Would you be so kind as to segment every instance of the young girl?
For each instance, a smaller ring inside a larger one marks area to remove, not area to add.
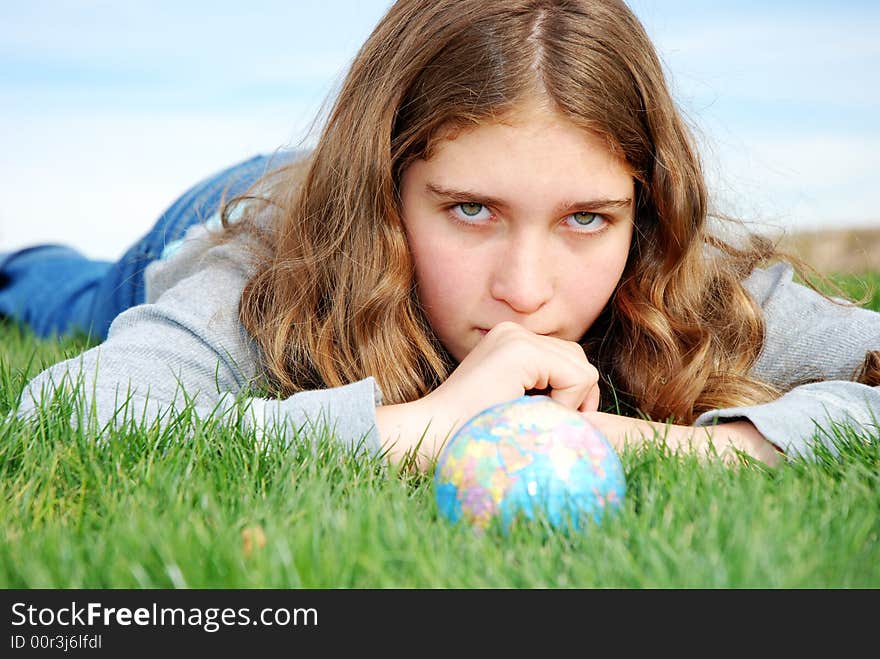
[[[165,419],[191,399],[200,415],[236,409],[236,401],[255,384],[270,396],[249,398],[244,422],[291,436],[305,425],[326,423],[340,442],[399,460],[415,448],[424,467],[461,423],[492,404],[539,391],[586,416],[617,446],[662,438],[675,449],[731,455],[741,451],[773,465],[783,456],[811,456],[818,441],[835,451],[832,429],[842,422],[876,437],[880,405],[880,314],[835,301],[793,282],[790,265],[757,268],[775,254],[757,238],[739,249],[711,235],[707,226],[707,193],[695,146],[670,96],[655,50],[635,16],[620,0],[399,0],[381,21],[356,57],[314,151],[255,158],[195,187],[171,207],[151,232],[116,264],[90,262],[66,248],[45,246],[6,255],[1,262],[0,313],[18,318],[42,334],[79,328],[107,337],[101,345],[43,372],[24,390],[18,414],[25,415],[65,382],[84,376],[80,394],[104,422],[128,416]]]

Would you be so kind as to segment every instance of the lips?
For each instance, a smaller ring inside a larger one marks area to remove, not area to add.
[[[479,327],[475,329],[483,336],[489,332],[489,329],[481,328]],[[539,332],[535,332],[535,334],[537,334],[541,336],[552,336],[554,332],[545,332],[547,333]]]

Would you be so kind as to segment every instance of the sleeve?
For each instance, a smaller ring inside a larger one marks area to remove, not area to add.
[[[793,270],[786,264],[779,264],[765,270],[757,270],[743,283],[764,311],[766,328],[765,344],[753,370],[755,376],[786,391],[779,399],[765,404],[708,411],[699,417],[694,425],[703,426],[746,418],[770,441],[788,456],[812,459],[819,441],[833,454],[838,455],[837,438],[850,427],[862,436],[880,438],[880,388],[851,381],[869,351],[880,350],[880,313],[827,299],[809,288],[793,282]]]
[[[187,408],[201,418],[234,413],[245,428],[255,428],[258,437],[279,436],[289,440],[307,425],[326,428],[345,446],[375,454],[380,450],[374,409],[381,403],[381,392],[373,377],[340,387],[299,393],[283,400],[247,396],[247,386],[254,382],[259,362],[259,350],[238,319],[239,298],[250,272],[238,243],[209,246],[198,234],[207,230],[200,226],[189,231],[185,245],[168,261],[150,264],[147,274],[147,302],[123,312],[114,321],[105,342],[72,359],[51,366],[25,385],[15,414],[22,418],[32,414],[63,388],[72,392],[80,410],[88,410],[102,427],[135,421],[166,424]]]

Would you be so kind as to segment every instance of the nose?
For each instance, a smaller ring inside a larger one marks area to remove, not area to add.
[[[537,312],[553,295],[552,273],[552,256],[548,252],[546,241],[535,235],[523,233],[510,238],[499,246],[491,276],[490,293],[494,299],[504,302],[514,311],[521,314],[529,314]]]

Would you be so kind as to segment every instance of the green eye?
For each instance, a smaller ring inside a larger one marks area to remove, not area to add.
[[[483,208],[483,205],[478,203],[462,203],[458,205],[463,214],[469,217],[474,217],[480,213]]]
[[[597,234],[601,232],[609,225],[609,221],[602,215],[598,213],[585,211],[571,213],[565,219],[565,225],[570,229],[583,234]]]
[[[572,214],[572,216],[575,220],[578,225],[585,226],[592,224],[598,216],[596,213],[584,212],[577,212]]]

